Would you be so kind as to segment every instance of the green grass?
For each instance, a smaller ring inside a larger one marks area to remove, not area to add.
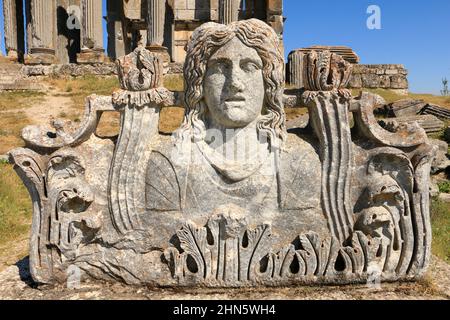
[[[444,193],[450,193],[450,181],[447,180],[439,183],[438,184],[439,192]]]
[[[431,203],[431,217],[433,238],[432,249],[432,253],[444,260],[448,263],[450,263],[450,204],[442,201],[438,199],[433,199]]]
[[[10,164],[0,163],[0,246],[8,242],[13,241],[27,235],[31,224],[32,207],[30,198],[26,189],[19,177],[16,174]]]

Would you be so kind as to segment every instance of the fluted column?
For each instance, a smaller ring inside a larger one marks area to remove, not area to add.
[[[11,57],[17,57],[18,53],[17,32],[16,7],[16,0],[3,0],[3,5],[4,27],[5,47],[7,55]]]
[[[170,61],[170,57],[168,53],[168,49],[163,46],[164,38],[165,23],[166,5],[166,0],[147,0],[148,7],[147,26],[147,49],[152,52],[158,53],[162,58],[166,62]]]
[[[148,0],[148,13],[147,44],[149,46],[162,46],[164,39],[164,32],[165,10],[165,0]]]
[[[55,0],[31,0],[31,43],[29,47],[29,52],[30,54],[25,57],[25,63],[32,64],[49,64],[56,63],[54,39],[54,33],[56,25],[56,4]]]
[[[99,0],[82,0],[82,9],[81,49],[81,53],[77,57],[77,63],[101,63],[105,61],[103,42],[102,7],[103,2]]]
[[[235,21],[238,21],[239,18],[240,0],[219,0],[219,22],[223,24],[228,24]]]

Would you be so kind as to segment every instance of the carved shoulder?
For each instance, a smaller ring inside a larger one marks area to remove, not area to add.
[[[285,150],[283,150],[281,155],[280,186],[280,192],[281,208],[285,210],[306,209],[314,208],[320,206],[321,170],[321,164],[318,153],[309,141],[307,137],[301,137],[294,134],[289,134]]]

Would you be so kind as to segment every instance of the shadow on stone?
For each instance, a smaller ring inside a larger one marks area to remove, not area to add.
[[[29,256],[26,257],[18,261],[15,265],[18,267],[19,271],[20,280],[27,284],[30,288],[35,288],[39,285],[32,279],[29,266]]]

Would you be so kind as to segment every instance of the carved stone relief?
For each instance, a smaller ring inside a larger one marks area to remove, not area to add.
[[[284,85],[284,63],[277,34],[263,22],[253,19],[223,25],[212,23],[204,24],[195,31],[187,48],[184,101],[186,110],[184,122],[171,138],[158,132],[159,115],[162,108],[176,104],[177,96],[162,86],[163,68],[161,58],[141,47],[117,61],[121,88],[109,97],[92,96],[87,99],[85,119],[78,130],[56,120],[48,127],[26,127],[22,133],[27,147],[11,151],[10,158],[29,191],[34,204],[30,259],[33,278],[40,283],[64,282],[74,267],[80,268],[82,277],[161,286],[201,286],[224,287],[307,284],[341,284],[367,281],[373,270],[379,270],[383,281],[418,279],[426,270],[430,257],[431,235],[429,211],[429,173],[435,150],[421,127],[407,125],[387,130],[379,126],[372,113],[370,95],[355,97],[346,89],[352,66],[337,55],[326,51],[308,53],[304,66],[305,92],[302,97],[309,110],[309,124],[306,128],[286,130],[283,101]],[[118,112],[121,116],[121,130],[117,139],[104,139],[94,133],[102,112]],[[354,125],[350,124],[349,113],[353,113]]]

